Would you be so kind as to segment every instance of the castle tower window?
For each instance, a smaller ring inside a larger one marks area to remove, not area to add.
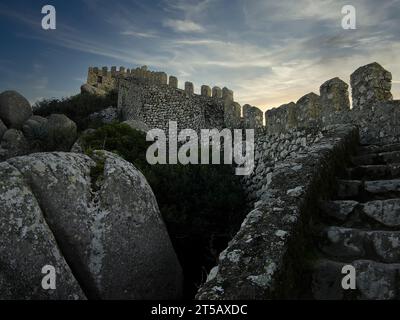
[[[97,81],[99,84],[102,84],[103,80],[102,82],[102,77],[100,76],[98,76]]]

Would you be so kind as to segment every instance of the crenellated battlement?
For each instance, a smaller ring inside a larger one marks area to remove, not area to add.
[[[391,84],[392,74],[377,63],[372,63],[356,70],[351,76],[351,82],[353,109],[350,108],[350,102],[349,85],[339,78],[334,78],[327,81],[320,86],[320,96],[314,93],[310,93],[302,97],[295,103],[292,102],[273,109],[267,110],[265,114],[267,130],[271,133],[275,133],[284,132],[293,128],[304,128],[312,126],[321,125],[352,122],[357,123],[361,119],[367,117],[366,113],[375,107],[393,100],[391,92]]]
[[[87,80],[87,84],[107,92],[109,91],[118,89],[120,79],[128,80],[133,79],[160,86],[168,86],[178,90],[179,81],[177,77],[172,75],[169,76],[164,72],[149,71],[147,66],[138,67],[134,69],[126,68],[122,66],[118,68],[114,66],[109,69],[108,67],[89,67]],[[211,88],[209,85],[202,85],[198,94],[202,96],[218,99],[225,99],[229,96],[233,100],[233,92],[226,87],[222,90],[218,87]],[[192,82],[188,81],[184,83],[184,90],[187,95],[195,95],[196,93],[195,88]]]
[[[188,81],[183,83],[183,89],[179,89],[179,81],[176,76],[168,75],[164,72],[151,71],[145,66],[137,68],[113,67],[89,67],[87,84],[101,90],[108,91],[119,88],[122,79],[125,83],[124,90],[128,90],[126,83],[132,83],[139,86],[139,90],[156,90],[168,98],[168,102],[176,108],[176,112],[190,114],[190,103],[202,106],[203,117],[215,117],[224,121],[214,120],[221,126],[229,128],[252,128],[257,129],[264,128],[271,133],[278,133],[297,128],[303,128],[346,121],[346,117],[348,118],[355,113],[369,110],[378,103],[391,101],[393,98],[391,92],[391,74],[376,62],[357,69],[351,76],[351,84],[352,96],[350,96],[348,84],[337,77],[329,80],[322,84],[319,91],[319,95],[315,93],[310,93],[300,98],[297,102],[293,102],[268,110],[264,114],[259,108],[246,104],[242,106],[235,101],[233,91],[225,87],[202,85],[197,91],[193,83]],[[215,116],[215,110],[211,110],[213,105],[222,105],[222,115]],[[147,117],[163,117],[162,113],[148,110],[145,112],[155,112]],[[353,109],[350,108],[350,97],[353,102]],[[128,105],[133,104],[129,100],[124,103]],[[188,101],[189,106],[182,107]]]
[[[123,96],[128,98],[121,99],[126,104],[133,105],[132,96],[125,91],[129,90],[129,83],[142,85],[140,90],[151,90],[148,85],[153,85],[158,88],[157,90],[163,92],[169,99],[172,104],[180,103],[182,93],[195,104],[202,103],[205,109],[209,108],[210,104],[223,105],[222,115],[216,117],[224,120],[220,125],[221,127],[236,128],[261,128],[263,125],[263,112],[254,106],[244,105],[243,108],[234,100],[234,92],[228,88],[215,86],[211,88],[209,85],[202,85],[198,94],[193,83],[188,81],[184,82],[184,89],[179,89],[179,81],[177,77],[172,75],[168,76],[165,72],[159,72],[151,71],[145,66],[133,69],[134,68],[116,67],[114,66],[109,69],[108,67],[90,67],[88,71],[88,76],[87,85],[94,87],[105,92],[113,90],[119,90],[123,82]],[[148,117],[156,118],[160,115],[156,112]],[[180,112],[191,113],[183,108]],[[214,111],[206,112],[208,116],[214,113]]]

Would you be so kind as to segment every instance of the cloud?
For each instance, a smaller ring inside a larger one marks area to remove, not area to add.
[[[168,19],[164,21],[163,25],[172,29],[173,31],[183,33],[200,33],[205,31],[204,27],[192,21],[188,20],[180,20]]]
[[[180,87],[186,81],[193,81],[197,92],[202,84],[226,86],[234,90],[237,101],[242,104],[249,103],[265,110],[297,99],[311,91],[318,93],[319,87],[325,80],[338,76],[348,83],[350,74],[359,66],[376,61],[393,73],[394,95],[400,88],[400,67],[398,55],[400,48],[400,34],[398,27],[400,9],[399,0],[352,0],[357,12],[357,30],[348,31],[341,28],[341,7],[348,2],[344,0],[322,0],[317,2],[310,0],[282,0],[278,2],[271,0],[164,0],[155,2],[112,0],[84,0],[90,13],[87,20],[80,22],[64,20],[77,29],[72,29],[65,25],[58,25],[56,33],[42,33],[34,14],[19,14],[0,6],[0,15],[10,17],[13,21],[30,26],[33,32],[19,32],[19,37],[39,40],[45,43],[47,48],[58,46],[78,52],[67,52],[78,59],[84,56],[93,63],[120,63],[128,67],[148,65],[150,69],[162,71],[178,76]],[[47,83],[43,77],[36,87],[44,87]],[[46,93],[51,89],[53,84],[50,77]],[[8,65],[0,60],[0,70]],[[48,71],[47,67],[43,72],[44,77]],[[82,56],[81,52],[91,54]],[[35,96],[46,94],[38,92]]]
[[[130,36],[142,38],[159,38],[157,37],[159,36],[152,32],[139,32],[130,30],[126,30],[128,31],[124,31],[120,33],[125,36]]]
[[[183,13],[188,19],[192,19],[193,17],[197,17],[202,14],[207,14],[212,4],[216,3],[216,0],[198,0],[194,1],[182,0],[166,0],[164,10],[168,12],[173,12],[178,11]]]

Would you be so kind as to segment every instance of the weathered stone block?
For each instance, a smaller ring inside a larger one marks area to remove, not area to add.
[[[201,95],[207,97],[211,97],[211,88],[208,86],[207,85],[203,85],[202,87],[201,85]]]
[[[160,84],[163,85],[167,85],[168,79],[168,77],[166,73],[165,72],[161,72],[160,75]]]
[[[234,101],[233,92],[233,91],[225,87],[222,90],[222,97],[225,101],[226,100],[233,102]]]
[[[373,201],[362,204],[362,212],[369,217],[374,220],[379,222],[384,225],[388,227],[400,227],[400,199],[390,199],[382,201],[382,200]]]
[[[189,95],[193,95],[194,93],[194,87],[192,82],[185,82],[185,92]]]
[[[222,91],[220,87],[215,86],[214,88],[213,86],[212,93],[212,97],[217,98],[222,98]]]
[[[268,131],[271,133],[275,133],[287,131],[287,130],[292,128],[297,127],[297,105],[292,102],[291,103],[282,105],[280,107],[267,110],[266,115]]]
[[[393,97],[391,93],[391,87],[392,75],[380,65],[375,62],[374,63],[361,67],[354,72],[351,76],[351,81],[353,104],[353,108],[356,110],[370,109],[374,104],[393,100]]]
[[[177,77],[173,76],[170,76],[169,79],[169,86],[173,87],[174,88],[178,88],[178,81]]]
[[[244,124],[245,128],[258,128],[263,126],[263,112],[259,109],[256,107],[247,104],[243,106],[243,112]]]
[[[317,122],[321,115],[321,105],[320,96],[314,93],[309,93],[298,100],[296,104],[297,106],[297,121],[299,126],[307,127]]]
[[[227,128],[236,129],[240,128],[241,114],[241,107],[239,103],[234,102],[230,104],[226,104],[224,108],[224,119],[225,125]]]
[[[328,114],[336,111],[340,111],[349,110],[350,108],[349,92],[348,90],[349,86],[345,82],[340,79],[336,77],[332,79],[325,82],[320,88],[321,104],[322,108],[322,112]]]

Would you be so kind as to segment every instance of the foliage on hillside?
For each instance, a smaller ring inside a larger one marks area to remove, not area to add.
[[[72,120],[77,124],[79,130],[85,130],[89,125],[89,121],[88,116],[93,113],[103,110],[111,106],[117,106],[118,97],[117,92],[113,91],[104,96],[99,96],[87,94],[79,94],[71,97],[60,99],[48,99],[37,102],[34,106],[33,109],[35,115],[46,117],[52,114],[63,114]]]

